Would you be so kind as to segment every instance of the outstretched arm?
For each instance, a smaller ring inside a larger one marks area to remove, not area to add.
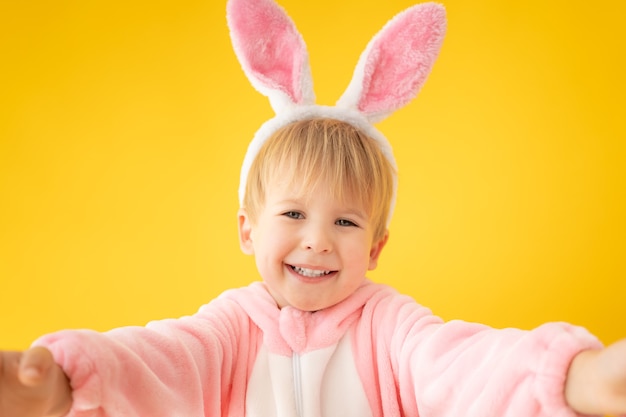
[[[70,384],[62,369],[55,363],[50,352],[42,347],[35,347],[23,352],[0,351],[0,417],[52,417],[63,416],[70,410],[72,401]]]
[[[566,385],[566,400],[571,407],[580,413],[591,414],[626,415],[626,338],[613,344],[604,349],[596,350],[587,350],[580,353],[573,360],[569,370]]]

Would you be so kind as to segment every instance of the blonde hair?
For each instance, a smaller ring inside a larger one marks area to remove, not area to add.
[[[333,197],[341,201],[356,199],[366,211],[374,228],[374,241],[381,239],[385,233],[393,192],[393,168],[374,140],[350,124],[339,120],[324,118],[317,118],[294,122],[279,129],[264,143],[251,165],[247,180],[243,204],[252,222],[256,221],[258,214],[264,205],[267,187],[281,175],[280,179],[288,181],[288,185],[298,185],[303,194],[321,183],[330,187],[329,191]]]

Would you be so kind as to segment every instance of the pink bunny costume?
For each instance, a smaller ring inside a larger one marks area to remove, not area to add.
[[[529,332],[513,329],[495,330],[482,325],[453,321],[445,323],[411,298],[400,295],[387,286],[367,282],[351,296],[334,306],[315,313],[299,311],[290,307],[278,309],[262,283],[256,282],[247,287],[228,291],[202,308],[194,316],[149,323],[146,327],[121,328],[103,334],[89,331],[64,331],[43,337],[36,343],[48,347],[71,380],[74,401],[70,416],[75,417],[161,417],[188,416],[383,417],[504,417],[508,416],[563,417],[577,416],[564,401],[564,381],[571,358],[583,349],[600,346],[597,340],[583,329],[560,323],[550,323]]]
[[[331,308],[309,313],[289,307],[279,309],[262,282],[256,282],[244,288],[227,291],[189,317],[153,322],[143,327],[126,327],[103,333],[84,330],[61,331],[43,337],[34,343],[49,348],[70,379],[73,391],[72,417],[138,416],[147,417],[233,416],[264,417],[391,417],[408,416],[435,417],[576,416],[564,400],[564,384],[570,360],[581,350],[600,347],[600,343],[584,329],[563,323],[549,323],[531,331],[495,328],[458,321],[444,322],[413,300],[383,285],[366,281],[356,292]],[[243,163],[241,183],[244,188],[248,168],[262,142],[281,125],[307,117],[332,117],[352,123],[376,139],[392,163],[393,157],[389,143],[371,124],[410,101],[422,85],[439,50],[446,22],[442,7],[428,3],[415,6],[396,16],[369,44],[356,69],[354,78],[335,108],[314,105],[306,49],[290,18],[271,0],[229,0],[228,15],[235,49],[245,71],[257,89],[268,96],[277,114],[256,133]]]

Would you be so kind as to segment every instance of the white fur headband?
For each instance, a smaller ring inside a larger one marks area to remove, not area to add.
[[[316,105],[306,46],[293,22],[281,7],[272,0],[229,0],[227,6],[227,17],[234,50],[248,79],[259,92],[268,97],[276,115],[261,126],[250,143],[242,166],[239,189],[239,201],[243,202],[248,173],[253,161],[264,142],[277,130],[295,121],[316,118],[331,118],[346,122],[356,127],[375,140],[395,170],[396,162],[389,142],[373,125],[407,104],[416,96],[424,83],[439,53],[446,28],[445,10],[441,5],[433,3],[418,4],[403,11],[387,23],[369,43],[359,59],[352,79],[344,93],[334,106]],[[397,190],[397,179],[394,175],[394,187],[389,219],[393,213]]]

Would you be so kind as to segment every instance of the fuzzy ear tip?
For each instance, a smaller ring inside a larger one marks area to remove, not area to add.
[[[417,7],[422,7],[428,10],[433,18],[438,23],[445,25],[447,12],[444,4],[436,2],[430,2],[424,3],[417,5]]]
[[[443,3],[435,2],[428,2],[423,4],[425,7],[429,7],[433,9],[436,9],[440,11],[445,13],[445,11],[446,9],[444,4]]]
[[[430,3],[431,7],[431,9],[438,19],[443,20],[445,21],[447,12],[444,4],[440,3],[432,2],[434,3]]]
[[[441,37],[444,36],[447,29],[447,12],[445,7],[442,3],[432,2],[427,3],[422,4],[428,11],[432,23]]]

